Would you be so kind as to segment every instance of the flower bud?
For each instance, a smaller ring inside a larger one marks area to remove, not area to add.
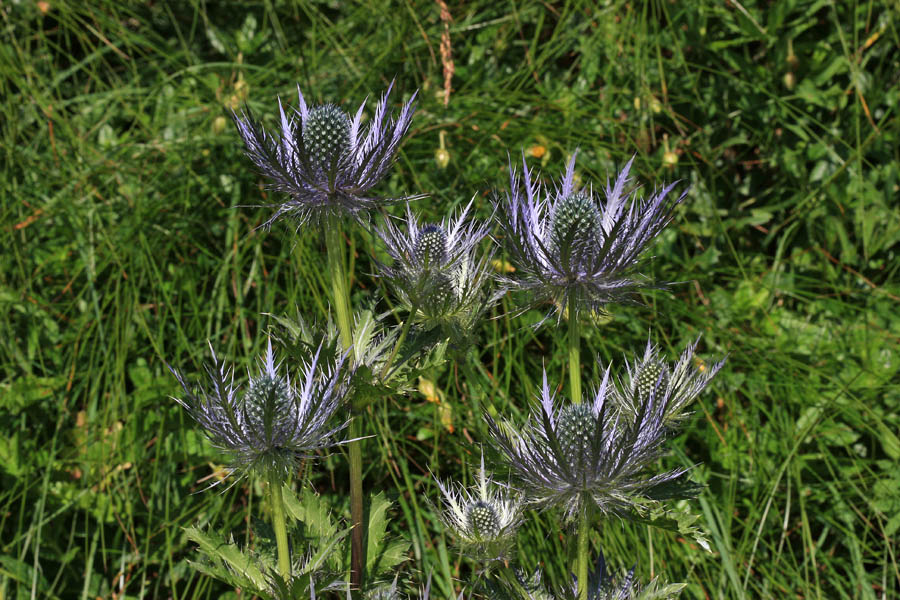
[[[448,166],[451,157],[449,152],[444,148],[440,148],[436,150],[434,155],[437,165],[440,169],[444,169]]]
[[[227,123],[227,119],[223,116],[220,115],[213,120],[212,127],[212,131],[215,136],[222,133],[226,127]]]
[[[662,161],[664,166],[668,168],[672,168],[678,164],[679,158],[677,153],[673,151],[669,150],[664,152]]]
[[[790,91],[795,87],[796,82],[796,78],[793,72],[789,71],[784,74],[783,79],[783,83],[786,89]]]

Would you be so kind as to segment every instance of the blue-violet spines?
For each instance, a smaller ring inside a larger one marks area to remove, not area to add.
[[[211,442],[231,456],[229,470],[238,476],[257,475],[270,482],[286,481],[301,461],[318,450],[342,443],[334,439],[335,435],[346,426],[347,422],[329,423],[348,392],[349,370],[344,368],[344,358],[327,365],[320,361],[321,347],[304,367],[299,385],[295,385],[288,374],[282,374],[269,341],[266,352],[260,361],[258,374],[250,376],[246,391],[242,392],[233,382],[233,369],[220,364],[214,352],[212,366],[207,368],[211,385],[206,389],[188,384],[178,372],[172,370],[184,390],[185,398],[175,400],[184,407],[205,431]]]
[[[496,214],[518,275],[503,281],[508,289],[530,292],[532,304],[548,301],[552,303],[561,317],[570,306],[576,307],[576,316],[602,313],[604,304],[630,301],[637,290],[650,286],[637,272],[639,261],[644,250],[671,220],[674,208],[684,197],[686,192],[673,201],[667,197],[675,184],[666,186],[645,201],[627,189],[632,160],[625,165],[613,185],[605,188],[605,203],[596,197],[590,187],[578,188],[575,183],[575,153],[563,176],[552,190],[535,180],[523,158],[522,177],[510,164],[510,186],[503,199],[496,198]]]
[[[269,179],[271,189],[286,194],[288,198],[274,206],[275,212],[264,224],[269,227],[276,219],[289,216],[295,219],[298,228],[308,223],[322,224],[333,218],[349,217],[364,221],[371,211],[389,202],[421,198],[420,194],[392,200],[372,195],[369,191],[384,178],[393,164],[401,142],[409,128],[414,110],[415,92],[396,117],[388,117],[389,88],[377,105],[373,116],[364,127],[362,121],[365,102],[361,105],[352,119],[340,108],[332,104],[309,107],[298,88],[298,109],[286,111],[279,99],[280,132],[271,133],[247,110],[233,117],[246,147],[246,153],[263,175]]]

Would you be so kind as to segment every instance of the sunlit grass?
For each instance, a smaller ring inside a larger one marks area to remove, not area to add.
[[[653,336],[672,358],[701,333],[700,355],[709,360],[728,352],[728,363],[704,396],[668,464],[691,464],[707,488],[696,503],[714,546],[709,554],[670,534],[631,525],[610,524],[597,539],[613,567],[689,583],[685,598],[889,598],[900,592],[896,539],[900,518],[898,347],[898,157],[897,10],[874,5],[796,3],[567,3],[452,3],[453,92],[444,107],[439,8],[434,2],[292,3],[206,4],[16,3],[0,6],[0,223],[0,598],[217,597],[227,591],[191,568],[195,553],[182,528],[203,523],[246,541],[248,507],[262,501],[252,485],[201,494],[222,465],[169,396],[178,391],[165,363],[199,375],[211,339],[220,353],[245,366],[262,350],[272,313],[326,319],[325,256],[321,238],[283,224],[260,230],[272,201],[241,149],[229,112],[245,103],[260,115],[272,115],[277,97],[293,103],[297,82],[315,99],[356,103],[397,79],[398,100],[420,89],[419,113],[384,194],[429,193],[416,208],[435,218],[475,197],[480,217],[490,215],[487,194],[506,183],[507,152],[555,174],[577,147],[582,179],[603,183],[633,154],[640,183],[682,179],[692,192],[654,248],[648,275],[682,284],[643,298],[645,306],[616,308],[613,321],[588,335],[583,354],[586,382],[597,370],[590,355],[617,361]],[[562,382],[566,359],[554,328],[530,329],[542,313],[514,317],[500,310],[484,328],[473,363],[428,374],[443,396],[440,405],[415,392],[374,409],[368,422],[366,487],[387,490],[395,502],[394,531],[412,544],[402,576],[416,585],[431,573],[442,598],[458,591],[470,575],[423,498],[438,498],[430,473],[468,480],[483,430],[479,406],[520,418],[535,395],[542,364]],[[523,566],[545,565],[551,583],[566,582],[566,531],[549,512],[528,520],[517,550]],[[337,452],[312,471],[312,485],[340,509],[347,509],[346,460]],[[376,242],[357,234],[354,300],[358,307],[380,289],[371,261]],[[451,160],[443,170],[434,161],[441,131]]]

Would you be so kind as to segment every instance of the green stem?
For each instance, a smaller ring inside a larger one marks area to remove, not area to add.
[[[351,589],[360,590],[363,582],[365,559],[364,537],[366,532],[363,518],[364,508],[362,481],[362,463],[361,440],[349,443],[351,524],[353,528],[351,532]],[[362,432],[361,420],[357,414],[351,422],[349,428],[349,434],[352,440],[361,437]]]
[[[291,578],[291,566],[290,553],[288,543],[286,522],[285,518],[283,494],[281,481],[276,479],[268,483],[270,494],[270,500],[272,515],[272,523],[276,538],[278,561],[278,567],[281,577],[288,583]]]
[[[362,586],[365,560],[364,551],[365,525],[363,519],[364,505],[362,483],[362,456],[361,445],[362,425],[356,409],[351,407],[352,418],[349,429],[350,438],[356,440],[348,444],[350,475],[351,540],[351,561],[350,578],[351,588],[358,591]],[[352,321],[349,292],[349,285],[346,269],[344,245],[340,220],[336,218],[328,221],[325,226],[328,265],[332,285],[333,301],[342,348],[346,351],[352,347]]]
[[[500,577],[506,582],[508,586],[513,588],[521,598],[530,598],[535,597],[535,594],[531,593],[525,589],[512,568],[507,567],[500,570]]]
[[[414,303],[408,317],[402,326],[401,331],[388,359],[383,366],[381,374],[381,379],[384,380],[388,375],[398,352],[404,341],[411,327],[413,319],[418,309],[419,305],[418,303]]]
[[[349,291],[349,284],[346,271],[344,244],[341,225],[339,219],[331,219],[325,225],[326,242],[328,261],[328,267],[331,278],[333,301],[341,343],[344,350],[348,350],[352,344],[352,327]]]
[[[578,600],[587,600],[588,596],[589,545],[590,525],[590,512],[586,501],[581,513],[578,527],[577,554],[577,566]]]
[[[573,293],[569,298],[568,305],[568,321],[569,325],[568,338],[570,390],[571,400],[575,403],[581,403],[582,399],[581,382],[580,351],[580,337],[578,329],[578,324],[576,316],[575,297]]]

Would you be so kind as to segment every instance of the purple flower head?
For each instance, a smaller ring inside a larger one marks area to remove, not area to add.
[[[443,507],[437,511],[444,526],[454,534],[462,551],[475,560],[490,561],[505,559],[515,540],[516,531],[522,520],[522,504],[516,492],[495,482],[485,469],[483,454],[476,486],[470,489],[436,480],[443,497]]]
[[[635,581],[634,566],[621,577],[614,577],[607,570],[605,559],[601,551],[593,572],[589,573],[587,595],[588,600],[671,600],[678,597],[686,584],[665,584],[655,577],[648,585],[642,585]],[[520,587],[526,593],[520,596],[530,600],[575,600],[579,598],[579,583],[574,575],[570,586],[552,592],[547,590],[541,582],[542,577],[539,569],[528,578],[520,577]],[[519,597],[519,594],[510,594],[510,597]]]
[[[478,254],[477,245],[487,235],[488,225],[476,223],[468,219],[472,205],[472,200],[457,216],[443,219],[440,224],[421,225],[408,206],[405,218],[387,222],[378,232],[392,261],[391,265],[379,264],[379,273],[415,320],[426,327],[444,326],[458,332],[470,331],[491,301],[486,289],[494,277],[490,266],[491,250]]]
[[[534,302],[552,301],[561,317],[573,299],[577,312],[600,312],[607,303],[628,301],[635,291],[646,285],[636,272],[643,250],[671,220],[674,207],[685,197],[686,191],[674,201],[666,200],[675,183],[665,186],[645,202],[632,190],[626,190],[633,158],[625,166],[612,186],[607,182],[604,202],[596,197],[590,187],[576,187],[574,168],[577,151],[570,159],[565,174],[552,191],[534,180],[524,160],[521,180],[512,164],[510,168],[510,189],[503,200],[497,200],[497,215],[519,274],[518,278],[504,281],[509,288],[531,292]]]
[[[699,341],[699,337],[686,348],[677,362],[672,365],[660,358],[660,348],[648,340],[643,357],[635,356],[633,361],[626,360],[628,377],[626,382],[620,382],[619,388],[614,395],[619,407],[628,418],[633,418],[646,401],[658,402],[666,406],[664,422],[670,425],[678,424],[687,416],[683,411],[704,389],[725,363],[725,358],[710,365],[695,365],[694,352]]]
[[[373,209],[388,202],[416,198],[385,199],[369,194],[370,190],[383,179],[394,162],[397,150],[411,123],[416,94],[405,104],[397,117],[388,117],[386,110],[393,82],[378,104],[371,120],[363,127],[362,120],[365,101],[352,118],[340,108],[332,104],[309,107],[298,87],[299,108],[287,113],[279,100],[281,134],[271,134],[247,111],[233,117],[245,144],[247,154],[264,175],[270,179],[270,189],[287,194],[290,198],[275,206],[275,212],[264,225],[268,226],[282,216],[292,216],[297,222],[299,227],[307,223],[320,223],[331,217],[351,216],[360,219]]]
[[[687,469],[681,468],[653,475],[657,457],[661,455],[668,430],[665,425],[666,406],[653,397],[644,402],[632,421],[621,417],[612,398],[614,391],[608,368],[592,402],[574,403],[557,403],[544,373],[539,406],[534,409],[528,423],[520,432],[505,423],[499,424],[486,414],[492,443],[509,467],[514,479],[532,502],[542,508],[561,507],[570,518],[585,508],[596,507],[603,513],[624,516],[650,502],[671,497],[693,496],[694,486],[680,481]]]
[[[250,380],[243,391],[233,383],[233,369],[219,363],[213,350],[213,364],[206,368],[211,381],[207,389],[189,385],[181,375],[170,368],[184,389],[185,399],[176,399],[200,425],[214,445],[231,455],[230,471],[241,477],[250,474],[259,475],[270,481],[285,481],[299,465],[300,460],[309,456],[317,450],[339,444],[332,439],[348,422],[333,426],[328,423],[347,393],[348,371],[343,368],[343,357],[330,365],[321,365],[319,350],[305,366],[297,385],[275,360],[270,340],[265,356],[260,359],[257,374],[248,373]]]

